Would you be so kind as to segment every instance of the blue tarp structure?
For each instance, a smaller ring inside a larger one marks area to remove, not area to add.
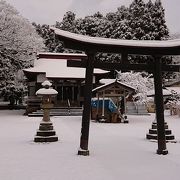
[[[117,111],[117,107],[111,99],[104,99],[104,108],[108,110],[113,113]],[[92,99],[91,103],[91,107],[96,108],[97,108],[97,106],[100,108],[102,108],[103,104],[103,99],[98,99],[100,100],[96,99]]]

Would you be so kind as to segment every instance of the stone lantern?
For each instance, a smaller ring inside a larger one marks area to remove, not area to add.
[[[41,97],[42,98],[42,102],[41,107],[43,110],[43,118],[41,122],[40,123],[39,130],[38,128],[37,133],[34,139],[34,142],[53,142],[58,141],[58,136],[57,138],[56,133],[54,129],[53,130],[53,125],[50,119],[50,110],[53,106],[52,99],[52,97],[58,94],[58,92],[50,87],[52,84],[47,80],[42,83],[43,88],[39,89],[36,93],[36,95]]]
[[[153,140],[157,140],[158,138],[157,122],[156,114],[155,113],[155,118],[153,122],[152,123],[151,128],[150,128],[148,133],[146,135],[146,139]],[[165,132],[166,142],[167,142],[171,141],[176,142],[175,140],[175,136],[173,135],[171,130],[168,127],[168,126],[167,122],[164,122],[164,126]],[[163,94],[164,98],[166,95],[167,97],[172,94],[168,91],[169,90],[163,89]],[[150,91],[148,95],[148,97],[153,97],[155,100],[155,93],[154,91]]]

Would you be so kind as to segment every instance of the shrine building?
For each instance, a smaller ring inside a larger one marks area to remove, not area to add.
[[[54,99],[54,103],[55,107],[68,107],[66,106],[78,107],[82,106],[84,97],[83,99],[85,72],[85,68],[80,68],[68,67],[67,64],[68,59],[75,60],[80,60],[88,58],[85,54],[78,54],[58,53],[39,53],[34,63],[34,67],[22,70],[27,78],[28,88],[28,93],[27,106],[28,112],[34,111],[39,108],[40,100],[35,94],[37,90],[41,88],[41,83],[47,80],[51,81],[53,88],[57,90],[59,95]],[[100,69],[94,69],[93,78],[93,86],[96,87],[101,76],[110,72]]]

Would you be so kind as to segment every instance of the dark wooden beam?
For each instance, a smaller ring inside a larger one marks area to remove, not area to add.
[[[87,59],[87,55],[85,54],[81,54],[67,53],[39,53],[37,56],[38,60],[39,58],[52,59],[68,59],[66,60],[73,59],[79,60],[83,59]]]
[[[99,68],[109,70],[121,70],[126,71],[124,70],[130,71],[128,70],[141,71],[145,71],[152,72],[154,68],[154,63],[148,64],[133,64],[123,63],[125,64],[119,63],[114,63],[98,62],[94,62],[94,68]],[[67,61],[67,66],[70,67],[79,67],[86,68],[86,61],[70,60]],[[175,72],[180,72],[180,65],[164,65],[163,63],[162,67],[162,71]]]

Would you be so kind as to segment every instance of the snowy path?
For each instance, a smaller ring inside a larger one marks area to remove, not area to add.
[[[157,143],[149,141],[145,139],[146,134],[151,125],[154,116],[129,116],[130,124],[107,124],[91,122],[90,131],[90,142],[89,147],[90,153],[90,157],[78,156],[77,154],[79,143],[81,121],[81,117],[51,117],[52,120],[60,141],[54,143],[44,144],[37,144],[33,142],[33,139],[40,122],[41,118],[38,118],[22,116],[23,111],[0,111],[0,123],[1,127],[0,134],[0,141],[1,145],[0,152],[0,179],[3,180],[85,180],[116,180],[120,179],[125,180],[150,180],[154,179],[173,180],[179,180],[180,160],[180,120],[177,116],[173,117],[166,115],[166,119],[170,128],[175,136],[177,143],[168,143],[167,146],[169,154],[165,156],[155,154],[157,147]]]

